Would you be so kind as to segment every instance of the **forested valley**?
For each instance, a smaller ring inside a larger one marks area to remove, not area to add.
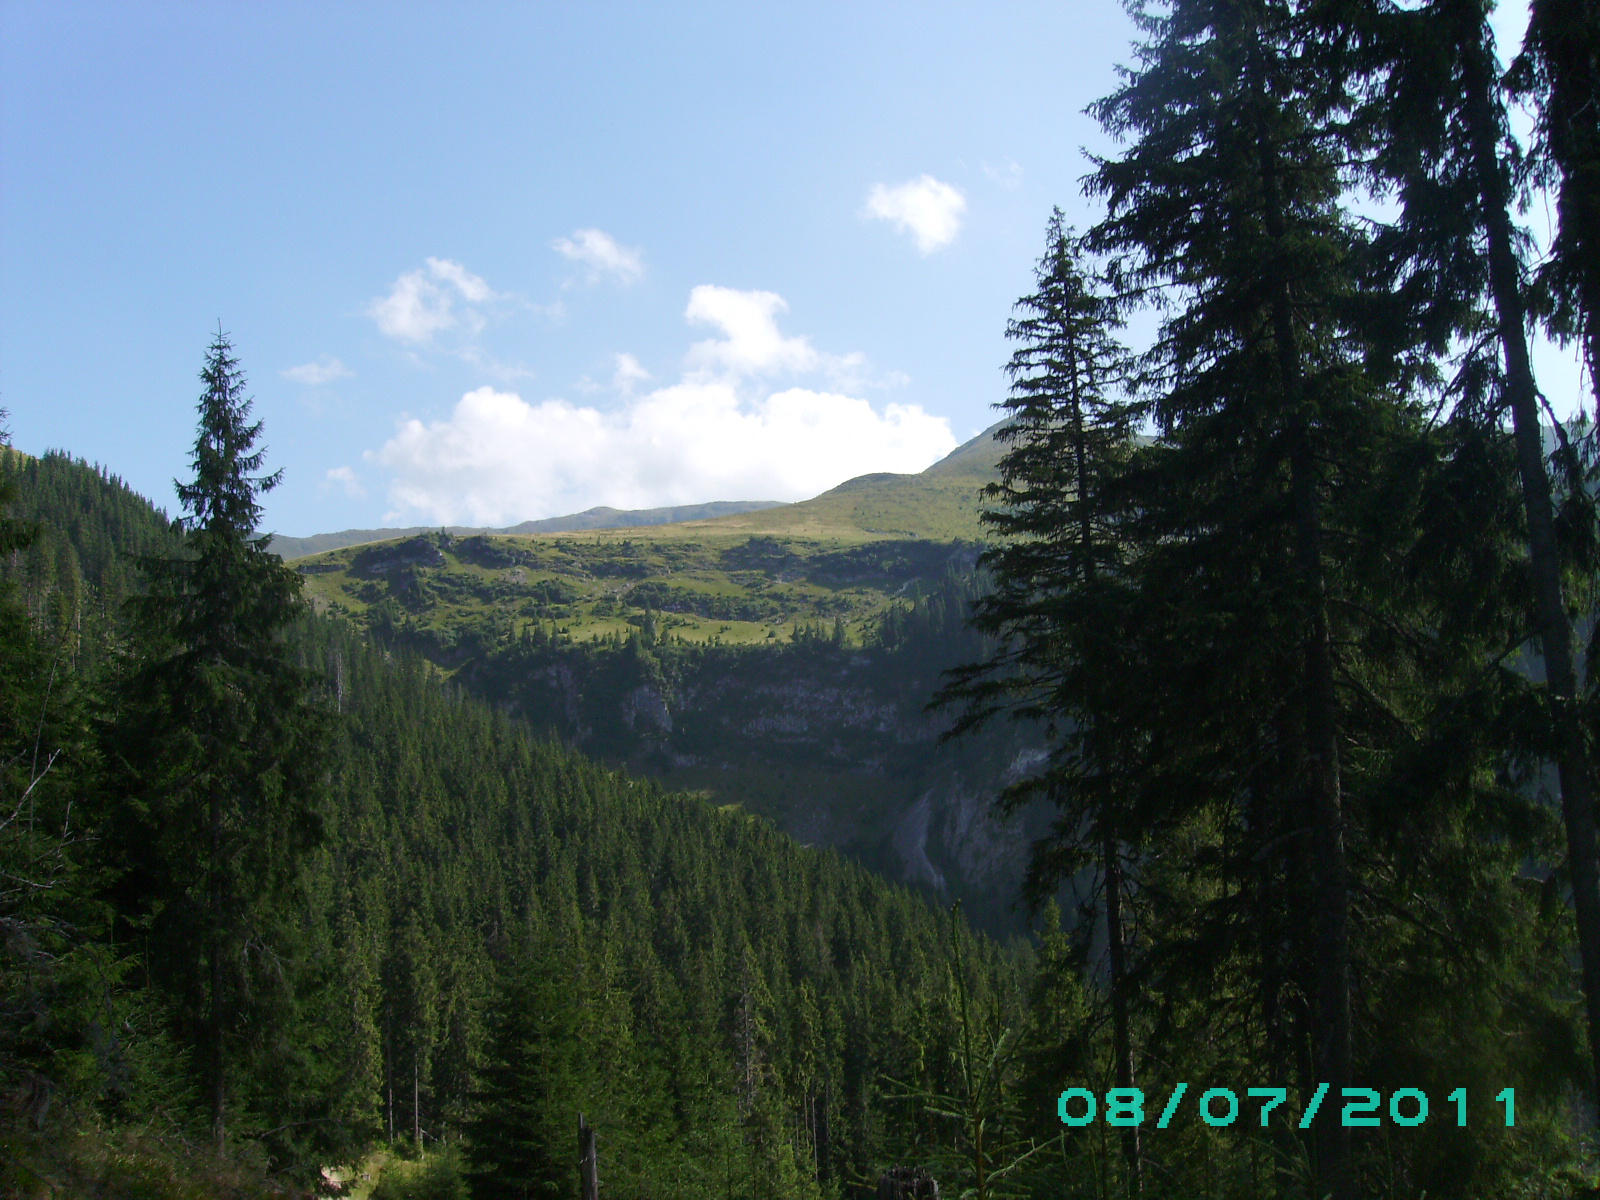
[[[185,1194],[187,1173],[216,1149],[241,1175],[311,1186],[324,1166],[353,1165],[380,1142],[419,1156],[431,1146],[455,1182],[462,1135],[473,1138],[487,1195],[566,1187],[579,1111],[602,1133],[608,1195],[829,1195],[885,1165],[955,1148],[954,1125],[925,1115],[915,1095],[961,1091],[951,1040],[960,1003],[983,1044],[1023,1021],[1030,956],[1003,948],[830,853],[801,850],[763,823],[595,766],[446,686],[423,659],[386,652],[341,623],[297,613],[282,627],[283,669],[308,687],[283,738],[309,760],[295,769],[259,764],[272,781],[223,813],[228,895],[221,915],[208,909],[207,809],[181,809],[174,776],[202,768],[153,758],[154,741],[174,736],[122,683],[139,688],[137,639],[116,617],[131,586],[123,553],[170,554],[178,543],[163,517],[104,473],[58,454],[31,460],[9,452],[5,481],[35,538],[13,552],[7,675],[15,812],[8,812],[5,1065],[20,1106],[8,1131],[9,1187],[25,1195],[71,1165],[85,1194]],[[255,569],[299,581],[264,552]],[[243,1187],[221,1172],[208,1187]]]
[[[1052,217],[1032,290],[1014,309],[1000,452],[985,481],[931,468],[917,493],[869,475],[810,502],[615,538],[422,534],[282,561],[260,523],[273,475],[240,365],[220,328],[205,354],[197,436],[177,521],[69,452],[0,451],[0,1156],[8,1195],[157,1197],[341,1194],[373,1199],[595,1195],[617,1197],[836,1198],[969,1197],[1570,1198],[1600,1196],[1600,874],[1594,814],[1600,699],[1593,628],[1600,558],[1600,19],[1591,0],[1537,0],[1521,54],[1502,64],[1480,0],[1408,4],[1177,0],[1132,6],[1143,37],[1118,87],[1092,108],[1113,143],[1085,180],[1101,216],[1082,232]],[[955,880],[977,822],[947,826],[948,859],[928,859],[928,788],[962,771],[996,781],[995,807],[1027,835],[1024,859]],[[1534,330],[1581,356],[1592,395],[1546,397],[1532,367]],[[911,514],[921,498],[942,524],[912,531],[877,517],[828,542],[817,517],[868,497],[880,513]],[[899,805],[922,823],[916,889],[887,879]],[[1548,200],[1552,229],[1541,251],[1520,220]],[[1526,147],[1510,135],[1514,106],[1534,120]],[[971,499],[982,542],[960,535]]]

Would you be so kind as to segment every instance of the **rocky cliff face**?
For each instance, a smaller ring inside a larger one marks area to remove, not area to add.
[[[463,680],[536,723],[570,738],[591,753],[657,776],[670,787],[707,791],[717,803],[736,803],[769,819],[803,843],[837,848],[896,880],[925,889],[945,904],[960,898],[973,918],[998,931],[1021,928],[1022,918],[1009,910],[1023,877],[1030,841],[1044,831],[1047,815],[1036,811],[1001,819],[993,810],[999,791],[1043,762],[1042,739],[1003,722],[975,737],[941,744],[949,717],[926,710],[943,668],[962,656],[959,644],[859,650],[818,641],[769,649],[648,645],[638,640],[618,649],[578,645],[504,654],[463,673]]]
[[[956,768],[921,793],[896,825],[892,844],[905,881],[924,883],[942,894],[950,890],[950,881],[935,860],[948,864],[961,891],[975,890],[989,896],[1014,894],[1026,868],[1030,835],[1028,816],[1043,817],[1039,814],[1001,816],[994,808],[1000,788],[1017,781],[1045,760],[1043,748],[1017,748],[1010,764],[998,775],[968,779]]]

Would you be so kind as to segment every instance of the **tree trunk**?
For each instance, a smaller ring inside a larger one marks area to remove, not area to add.
[[[395,1137],[394,1114],[394,1081],[393,1036],[392,1025],[386,1016],[385,1025],[385,1061],[384,1070],[387,1093],[387,1120],[389,1142],[393,1142]]]
[[[1336,1098],[1351,1081],[1352,1060],[1348,928],[1348,888],[1338,751],[1336,699],[1320,553],[1318,517],[1307,448],[1299,448],[1293,470],[1299,556],[1312,610],[1305,645],[1307,700],[1307,781],[1310,792],[1316,854],[1314,885],[1319,900],[1316,933],[1317,957],[1317,1032],[1315,1053],[1320,1076]],[[1338,1110],[1331,1108],[1323,1119],[1317,1143],[1319,1172],[1335,1200],[1347,1200],[1355,1194],[1349,1129],[1330,1118]]]
[[[1107,836],[1103,842],[1102,857],[1105,884],[1110,984],[1113,1025],[1114,1072],[1117,1088],[1133,1088],[1135,1084],[1126,982],[1125,946],[1122,911],[1122,869],[1119,849],[1114,838]],[[1139,1131],[1138,1126],[1124,1126],[1120,1133],[1122,1150],[1127,1172],[1127,1192],[1135,1198],[1142,1192],[1142,1179]]]
[[[1125,941],[1122,916],[1122,866],[1116,837],[1108,832],[1102,842],[1102,869],[1106,898],[1110,997],[1113,1021],[1114,1077],[1118,1088],[1133,1088],[1134,1076],[1126,982]],[[1086,381],[1080,375],[1078,345],[1070,346],[1069,359],[1077,500],[1080,516],[1078,532],[1082,581],[1087,585],[1095,579],[1093,525],[1087,498],[1090,492],[1083,387]],[[1137,1197],[1142,1191],[1141,1149],[1138,1126],[1124,1126],[1119,1135],[1126,1169],[1128,1195]]]
[[[1508,208],[1509,194],[1497,149],[1497,127],[1484,25],[1473,8],[1457,4],[1450,9],[1457,21],[1467,95],[1473,168],[1476,175],[1488,245],[1491,291],[1498,321],[1526,520],[1536,621],[1550,703],[1577,929],[1596,1098],[1600,1098],[1600,880],[1597,876],[1595,818],[1584,736],[1575,704],[1576,686],[1571,630],[1562,593],[1550,484],[1546,471],[1535,384],[1526,337],[1526,318]]]
[[[1315,848],[1314,885],[1318,900],[1315,1058],[1319,1076],[1336,1098],[1350,1082],[1352,1055],[1349,989],[1348,898],[1338,740],[1337,703],[1321,547],[1321,522],[1317,470],[1312,449],[1292,307],[1292,286],[1285,265],[1276,262],[1271,317],[1289,437],[1294,546],[1301,604],[1301,676],[1304,698],[1305,776]],[[1337,1119],[1337,1107],[1323,1111],[1315,1147],[1319,1180],[1335,1200],[1351,1200],[1355,1193],[1349,1130]],[[1263,127],[1257,130],[1265,227],[1277,256],[1287,241],[1276,149]],[[1268,104],[1257,50],[1254,84],[1259,105]]]
[[[214,784],[209,799],[210,876],[208,883],[210,918],[208,957],[210,997],[208,1025],[211,1123],[214,1148],[219,1157],[224,1154],[226,1145],[224,1040],[225,1026],[225,1007],[223,997],[222,877],[221,864],[221,801]]]
[[[1594,795],[1578,709],[1578,677],[1573,665],[1573,634],[1562,595],[1562,565],[1555,540],[1555,519],[1544,461],[1544,439],[1539,428],[1539,399],[1528,348],[1528,323],[1507,205],[1510,196],[1499,159],[1490,68],[1482,21],[1463,5],[1453,9],[1458,21],[1474,166],[1490,254],[1490,286],[1506,368],[1506,389],[1517,449],[1517,471],[1522,479],[1522,500],[1528,526],[1528,551],[1541,650],[1555,736],[1555,767],[1562,786],[1562,821],[1566,828],[1566,858],[1573,882],[1573,907],[1578,918],[1578,939],[1595,1095],[1600,1099],[1600,880],[1595,859]]]
[[[597,1155],[597,1138],[595,1129],[588,1125],[583,1114],[579,1114],[579,1139],[581,1194],[581,1200],[599,1200]]]
[[[1291,879],[1304,879],[1310,871],[1294,858],[1300,858],[1298,840],[1281,839],[1282,823],[1270,805],[1266,778],[1250,781],[1248,814],[1251,844],[1259,847],[1252,856],[1252,910],[1260,960],[1258,1002],[1266,1051],[1267,1077],[1275,1087],[1286,1084],[1293,1075],[1304,1088],[1311,1074],[1309,1066],[1300,1071],[1291,1030],[1293,1015],[1285,1001],[1284,923],[1302,899],[1294,895],[1286,911],[1277,887],[1284,875]],[[1295,1183],[1292,1165],[1295,1159],[1293,1125],[1281,1119],[1272,1123],[1266,1138],[1271,1151],[1270,1194],[1283,1197],[1294,1195]],[[1288,741],[1281,716],[1271,734],[1280,748]],[[1274,862],[1284,850],[1274,850],[1275,845],[1288,848],[1291,865],[1281,869]],[[1263,777],[1273,769],[1281,772],[1286,768],[1281,759],[1262,769]]]

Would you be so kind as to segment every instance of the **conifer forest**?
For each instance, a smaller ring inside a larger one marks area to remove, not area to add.
[[[1090,110],[1114,148],[1088,163],[1094,224],[1047,223],[1029,293],[993,319],[1010,340],[998,423],[960,463],[894,479],[927,514],[971,510],[973,526],[828,543],[773,507],[609,539],[597,534],[427,532],[281,558],[263,524],[263,497],[281,481],[228,330],[197,336],[198,420],[175,517],[66,448],[34,456],[0,443],[0,1191],[16,1197],[699,1200],[1568,1199],[1600,1196],[1600,642],[1600,36],[1597,0],[1538,0],[1513,60],[1498,58],[1484,0],[1131,0],[1140,38],[1116,87]],[[1573,348],[1586,367],[1576,420],[1558,419],[1532,365],[1536,334]],[[999,782],[960,823],[930,804],[980,778]],[[1525,218],[1549,207],[1556,233],[1537,253]],[[813,501],[889,493],[874,475]]]

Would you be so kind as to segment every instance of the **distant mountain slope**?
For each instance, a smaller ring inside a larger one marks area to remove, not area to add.
[[[879,539],[980,540],[986,533],[979,519],[982,486],[998,477],[998,463],[1006,448],[993,436],[1006,422],[996,423],[924,471],[913,474],[874,473],[852,478],[811,500],[708,520],[686,521],[655,531],[656,536],[697,538],[706,535],[740,533],[860,542]]]
[[[806,537],[926,539],[945,541],[982,539],[985,530],[979,521],[981,486],[996,477],[1003,446],[993,438],[1004,422],[990,427],[923,472],[915,474],[874,473],[851,479],[810,500],[760,512],[726,517],[693,526],[707,532],[743,530],[755,534],[783,534]]]
[[[580,513],[540,520],[532,520],[503,528],[449,526],[445,531],[458,536],[486,533],[516,534],[549,533],[602,529],[644,527],[711,518],[781,506],[779,501],[719,501],[702,504],[666,507],[641,510],[622,510],[601,506]],[[270,548],[287,561],[354,545],[409,537],[434,530],[435,526],[414,526],[402,528],[354,529],[300,538],[274,534]]]
[[[855,477],[807,501],[786,504],[774,501],[726,501],[638,510],[619,510],[603,506],[566,516],[528,521],[502,528],[448,526],[445,531],[458,537],[479,534],[547,534],[648,527],[658,529],[666,536],[740,532],[864,540],[880,538],[976,539],[980,537],[978,487],[998,477],[998,463],[1006,448],[994,438],[1004,421],[994,424],[919,474],[876,473]],[[385,529],[355,529],[300,538],[276,534],[270,547],[287,561],[361,544],[407,538],[438,529],[436,525]]]
[[[968,570],[985,532],[979,520],[982,486],[994,478],[1003,447],[995,440],[996,424],[920,474],[871,474],[851,479],[809,501],[648,525],[645,518],[689,511],[683,508],[621,513],[605,509],[501,531],[392,531],[390,538],[356,547],[362,531],[352,531],[350,544],[296,557],[314,599],[349,614],[390,624],[400,620],[433,644],[435,655],[453,663],[472,656],[468,645],[506,636],[506,629],[555,620],[572,638],[608,637],[640,627],[647,608],[660,614],[662,631],[690,641],[758,642],[791,637],[799,627],[843,620],[858,637],[911,589],[931,586],[958,560]],[[580,518],[592,523],[589,529],[555,528]]]
[[[434,526],[415,526],[401,528],[351,529],[299,538],[278,534],[273,535],[270,545],[271,550],[287,561],[356,545],[415,536],[439,528]],[[485,531],[474,527],[450,526],[446,531],[454,535],[464,536]]]
[[[1000,461],[1007,448],[998,440],[997,434],[1009,422],[1008,418],[990,426],[923,472],[923,476],[950,477],[976,477],[986,481],[998,478]]]
[[[601,506],[568,516],[528,521],[496,531],[509,534],[552,533],[591,530],[658,526],[686,521],[707,519],[785,506],[780,501],[718,501],[695,505],[687,505],[638,510],[622,510]]]

